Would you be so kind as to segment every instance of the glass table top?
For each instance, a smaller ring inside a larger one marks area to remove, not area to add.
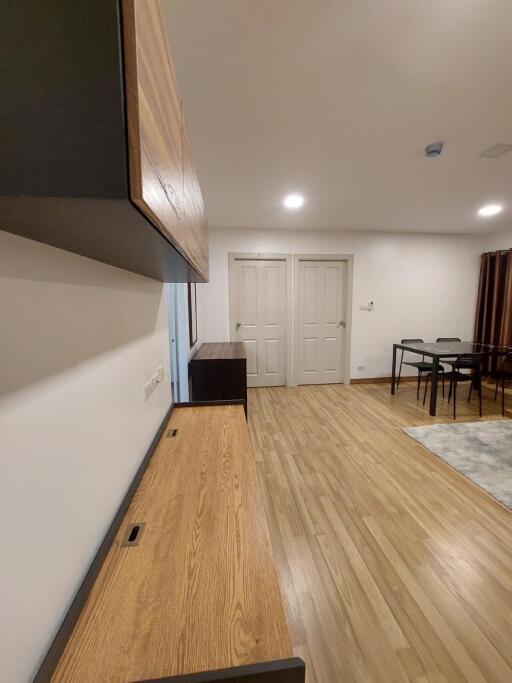
[[[491,353],[495,349],[501,349],[505,353],[508,351],[502,347],[496,347],[492,345],[472,342],[466,342],[442,342],[408,343],[401,344],[396,345],[401,348],[423,354],[441,356],[455,356],[465,354]]]

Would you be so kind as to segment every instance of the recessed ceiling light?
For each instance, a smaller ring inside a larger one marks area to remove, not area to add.
[[[503,206],[499,204],[489,204],[482,207],[478,210],[478,214],[483,217],[490,217],[499,214],[503,210]]]
[[[283,202],[285,207],[293,210],[298,209],[302,207],[304,203],[304,197],[300,194],[290,194],[285,197]]]

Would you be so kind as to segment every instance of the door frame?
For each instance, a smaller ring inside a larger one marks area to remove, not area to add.
[[[236,322],[233,318],[232,313],[232,303],[235,299],[234,284],[234,274],[235,262],[241,260],[262,260],[285,261],[285,287],[286,325],[285,333],[286,335],[286,342],[285,346],[286,352],[285,374],[286,386],[294,386],[293,381],[294,377],[293,354],[293,342],[294,334],[292,310],[293,299],[292,296],[292,287],[293,283],[292,270],[293,263],[291,254],[281,253],[259,253],[237,252],[228,252],[228,259],[229,301],[229,319],[230,341],[236,341],[236,332],[235,328]]]
[[[353,254],[294,254],[293,259],[293,308],[294,312],[293,331],[294,342],[293,367],[293,386],[297,386],[299,375],[299,350],[300,346],[299,313],[299,269],[301,261],[325,261],[344,262],[344,291],[345,319],[344,338],[341,347],[340,370],[342,384],[350,384],[350,370],[352,323],[352,302],[353,280]]]
[[[167,283],[165,287],[167,292],[167,303],[170,355],[170,364],[169,369],[171,381],[173,403],[189,401],[188,363],[190,353],[188,341],[188,329],[186,299],[186,285],[181,283]]]

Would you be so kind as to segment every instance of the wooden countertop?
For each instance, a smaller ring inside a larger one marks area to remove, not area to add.
[[[176,436],[164,436],[151,460],[51,681],[90,683],[101,681],[121,683],[237,666],[293,657],[249,436],[242,406],[218,406],[175,408],[166,430],[178,429]],[[122,547],[128,523],[146,523],[138,546]]]
[[[240,359],[246,359],[246,354],[244,346],[242,342],[220,342],[218,343],[203,343],[191,360],[217,360]]]

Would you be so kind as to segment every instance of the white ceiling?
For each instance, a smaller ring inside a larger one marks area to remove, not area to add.
[[[496,231],[512,226],[512,153],[495,159],[478,158],[480,153],[496,143],[512,143],[512,0],[162,0],[196,165],[205,198],[209,223],[213,227],[419,231],[476,233]],[[281,208],[282,196],[291,191],[301,191],[308,201],[302,211],[292,213]],[[485,220],[475,215],[479,205],[499,201],[507,206],[501,215]],[[438,139],[446,142],[443,156],[426,160],[422,148]]]

